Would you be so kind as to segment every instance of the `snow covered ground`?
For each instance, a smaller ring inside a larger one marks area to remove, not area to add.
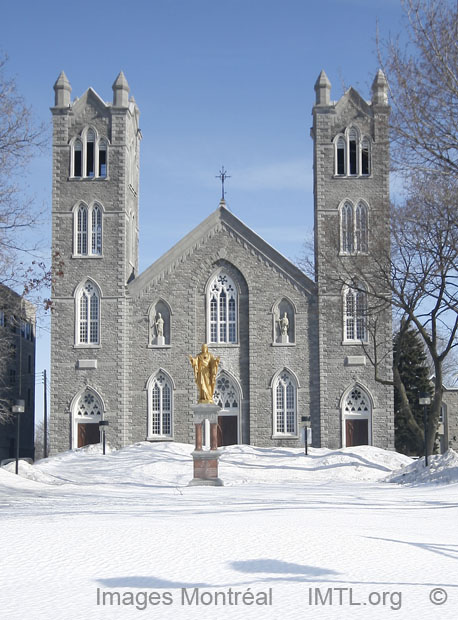
[[[449,453],[424,482],[420,461],[414,463],[406,457],[370,447],[349,448],[335,451],[313,449],[307,458],[296,449],[237,446],[224,449],[219,468],[225,487],[186,487],[192,475],[191,446],[174,443],[155,445],[142,443],[102,456],[98,446],[63,454],[31,466],[21,462],[21,476],[15,476],[13,466],[0,469],[0,547],[2,554],[0,577],[0,615],[6,620],[58,620],[155,618],[160,620],[206,618],[218,619],[361,618],[441,619],[456,618],[458,607],[458,513],[457,454]],[[388,484],[383,481],[405,466],[401,480],[410,484]],[[441,472],[436,481],[431,477],[439,468]]]

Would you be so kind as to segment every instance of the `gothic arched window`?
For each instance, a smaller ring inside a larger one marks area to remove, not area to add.
[[[87,280],[83,286],[77,289],[76,298],[76,335],[75,340],[77,345],[98,345],[100,342],[100,293],[97,287],[91,280]]]
[[[81,395],[77,403],[75,413],[76,418],[86,421],[87,420],[95,420],[99,421],[101,419],[103,410],[102,404],[98,396],[90,389],[86,389]]]
[[[343,297],[344,317],[344,342],[367,342],[367,294],[361,287],[358,289],[349,288],[345,289]]]
[[[169,376],[164,371],[159,370],[149,379],[147,388],[148,392],[148,438],[161,437],[171,437],[173,433],[173,385]]]
[[[362,445],[370,445],[372,433],[372,406],[369,394],[360,385],[355,384],[346,391],[341,402],[342,412],[342,428],[343,432],[342,443],[343,447],[348,447]]]
[[[287,370],[283,370],[276,378],[273,384],[274,420],[274,435],[297,435],[297,386],[293,377]]]
[[[102,178],[107,178],[108,148],[108,140],[103,137],[99,138],[97,132],[91,127],[84,129],[79,136],[70,143],[70,177],[75,178],[83,179]]]
[[[352,126],[345,130],[345,132],[337,135],[334,139],[335,153],[334,174],[338,176],[369,176],[371,172],[371,139],[367,136],[361,136],[359,131],[356,127]]]
[[[240,397],[239,390],[234,382],[228,374],[223,371],[217,376],[213,399],[215,404],[216,404],[224,411],[228,411],[237,414],[240,407]]]
[[[81,203],[74,211],[74,247],[76,256],[100,256],[102,253],[102,207],[96,203],[90,206]]]
[[[355,219],[355,251],[358,253],[368,253],[368,206],[363,202],[359,202],[356,208]]]
[[[341,249],[342,253],[348,254],[352,254],[354,251],[354,239],[353,206],[350,202],[346,202],[341,209]]]
[[[237,342],[238,321],[238,302],[237,289],[231,278],[224,272],[219,272],[211,282],[208,288],[207,298],[209,322],[209,342],[214,343],[230,343],[232,344]]]
[[[364,201],[360,201],[355,208],[352,202],[347,199],[340,207],[340,250],[342,254],[368,253],[368,228],[369,210],[368,206]]]

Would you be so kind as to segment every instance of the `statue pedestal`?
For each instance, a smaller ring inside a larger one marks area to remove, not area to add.
[[[289,343],[289,336],[286,334],[281,334],[280,338],[280,342],[283,344]]]
[[[193,479],[189,482],[189,486],[222,486],[223,482],[218,476],[218,464],[221,453],[217,448],[217,432],[218,416],[220,407],[212,403],[204,403],[192,406],[194,417],[195,431],[195,449],[192,453],[193,460],[194,474]],[[210,424],[210,450],[203,450],[202,445],[202,427],[205,420],[209,420]]]
[[[157,346],[164,346],[165,344],[165,337],[163,336],[157,336],[156,341]]]

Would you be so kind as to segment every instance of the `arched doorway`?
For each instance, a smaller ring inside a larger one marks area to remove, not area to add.
[[[80,448],[87,445],[100,443],[100,434],[99,423],[103,418],[103,404],[101,399],[95,391],[90,388],[87,388],[75,398],[72,409],[73,425],[73,431],[72,448]]]
[[[372,445],[372,402],[368,393],[360,385],[356,384],[346,391],[342,400],[342,447],[349,447],[363,445]]]
[[[214,395],[214,401],[221,409],[218,418],[218,446],[226,446],[240,443],[240,429],[241,395],[241,391],[237,381],[232,377],[226,371],[222,371],[217,377]],[[205,439],[209,436],[209,429],[205,428]]]

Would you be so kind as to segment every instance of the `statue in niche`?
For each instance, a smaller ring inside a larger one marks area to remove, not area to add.
[[[155,325],[158,339],[159,338],[164,336],[164,320],[161,315],[161,313],[158,313],[158,317],[156,321],[155,320]]]
[[[216,378],[220,358],[213,356],[213,354],[209,352],[207,344],[203,344],[201,351],[195,358],[189,356],[190,361],[193,368],[195,380],[198,390],[198,403],[213,404],[213,396],[215,388]]]
[[[283,317],[278,319],[279,326],[280,328],[280,332],[282,336],[287,336],[288,334],[289,324],[289,320],[287,314],[285,310]]]

